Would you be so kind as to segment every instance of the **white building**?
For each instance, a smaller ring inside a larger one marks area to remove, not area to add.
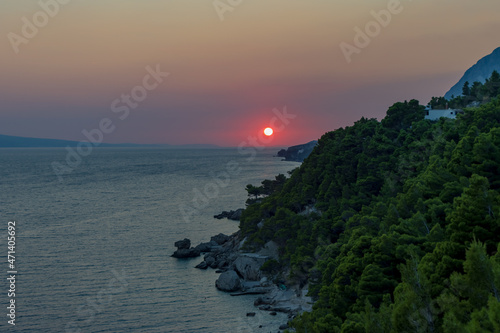
[[[453,109],[448,109],[440,110],[432,109],[428,106],[426,109],[426,114],[425,119],[432,120],[437,120],[442,117],[453,119],[456,119],[457,114],[462,111],[461,110]]]

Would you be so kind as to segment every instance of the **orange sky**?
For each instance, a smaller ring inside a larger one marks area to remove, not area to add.
[[[53,14],[26,43],[19,44],[16,54],[8,35],[23,36],[23,16],[32,23],[34,18],[43,19],[39,2],[4,0],[0,4],[0,80],[0,134],[82,140],[82,130],[96,128],[103,117],[115,121],[116,130],[105,137],[106,142],[165,143],[213,143],[226,146],[236,146],[268,125],[273,117],[273,108],[286,108],[296,116],[273,140],[272,145],[292,145],[316,139],[327,131],[351,124],[362,116],[382,119],[388,106],[397,101],[415,98],[426,104],[433,95],[443,95],[471,65],[500,46],[498,35],[500,4],[497,0],[470,1],[460,0],[402,0],[399,5],[400,13],[391,15],[391,22],[347,63],[339,45],[343,42],[354,45],[355,27],[363,28],[375,18],[369,12],[385,10],[395,1],[327,0],[244,0],[224,13],[222,22],[214,6],[214,1],[188,0],[157,1],[109,0],[65,0],[55,8],[56,0],[40,1],[52,5]],[[170,75],[130,112],[130,116],[123,120],[110,110],[112,102],[142,83],[147,66],[154,68],[157,64]],[[219,0],[227,4],[239,1]]]

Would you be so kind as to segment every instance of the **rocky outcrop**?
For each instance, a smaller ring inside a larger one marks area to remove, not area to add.
[[[179,258],[188,258],[197,257],[201,255],[201,253],[210,253],[214,254],[225,253],[229,251],[228,247],[224,248],[221,246],[228,242],[231,238],[228,236],[221,233],[211,238],[211,242],[201,243],[195,247],[191,247],[191,241],[186,238],[182,240],[175,242],[174,245],[178,249],[173,253],[172,257]],[[197,268],[205,269],[213,266],[213,262],[209,261],[208,263],[198,265]],[[216,264],[219,265],[221,260]],[[217,268],[217,266],[212,268]]]
[[[187,239],[174,243],[178,249],[173,256],[186,251],[193,251],[198,253],[205,252],[204,260],[195,267],[201,269],[213,268],[220,274],[215,283],[216,288],[222,291],[229,292],[231,296],[250,295],[263,295],[255,300],[254,305],[263,311],[268,311],[272,316],[279,312],[286,313],[291,318],[302,311],[312,311],[312,300],[306,296],[307,288],[287,288],[283,285],[278,286],[271,281],[260,269],[265,262],[270,259],[279,260],[277,243],[267,242],[258,253],[242,253],[241,249],[245,239],[240,239],[239,232],[229,236],[221,234],[211,237],[210,242],[200,244],[194,248],[190,247],[191,242]]]
[[[284,149],[280,150],[277,154],[278,157],[283,157],[285,161],[291,161],[300,162],[304,161],[304,159],[308,157],[318,142],[318,141],[314,140],[309,142],[305,144],[293,146],[288,148],[289,149]]]
[[[201,253],[206,253],[204,262],[200,263],[196,268],[205,269],[209,267],[223,269],[227,269],[228,263],[235,260],[236,256],[231,257],[232,251],[235,246],[234,239],[227,235],[221,233],[212,237],[210,242],[202,243],[193,248],[189,239],[186,239],[175,242],[174,244],[178,249],[173,253],[172,257],[179,258],[189,258],[201,256]]]
[[[185,238],[184,240],[181,240],[174,243],[174,246],[178,248],[179,250],[182,249],[189,249],[191,246],[191,241],[189,239]]]
[[[228,219],[238,221],[241,219],[241,216],[244,209],[240,208],[235,211],[232,210],[228,211],[224,211],[220,214],[216,215],[214,215],[214,218],[219,219],[227,218]]]
[[[262,277],[262,273],[260,269],[264,263],[269,258],[261,256],[248,254],[243,254],[238,256],[234,262],[233,266],[236,272],[246,280],[251,281],[259,281]]]
[[[204,261],[195,267],[204,269],[205,266],[210,268],[217,269],[224,271],[230,268],[232,262],[237,258],[237,254],[233,251],[234,247],[233,241],[229,241],[223,242],[223,236],[218,235],[211,238],[217,237],[217,241],[223,245],[213,246],[210,252],[206,253],[204,257]],[[215,241],[211,241],[211,243],[216,243]]]
[[[262,289],[258,290],[248,291],[252,287],[262,287],[265,285],[259,283],[263,278],[260,268],[270,257],[253,253],[240,253],[241,240],[239,238],[238,233],[231,236],[219,234],[212,237],[210,242],[201,244],[194,249],[207,250],[203,262],[199,263],[195,268],[204,269],[211,268],[219,270],[222,272],[230,271],[234,271],[242,281],[253,283],[241,283],[241,291],[247,291],[250,293],[263,293]],[[268,284],[267,279],[264,279],[266,284]]]
[[[218,245],[222,245],[229,241],[231,237],[224,234],[220,233],[218,235],[211,237],[211,242],[214,242],[218,244]]]
[[[195,248],[191,248],[191,242],[189,239],[185,238],[184,240],[181,240],[174,243],[174,244],[178,249],[173,253],[172,257],[179,258],[191,258],[200,256],[201,252],[197,249]]]
[[[216,287],[220,290],[229,292],[233,292],[239,290],[241,286],[241,282],[240,278],[237,273],[233,270],[228,270],[230,271],[223,272],[216,281]]]

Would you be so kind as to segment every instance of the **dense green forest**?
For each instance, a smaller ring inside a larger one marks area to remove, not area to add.
[[[272,239],[281,247],[280,261],[268,262],[263,268],[288,284],[309,285],[309,291],[316,301],[313,312],[301,314],[290,324],[299,332],[500,332],[500,100],[497,96],[479,107],[466,109],[456,120],[442,118],[434,122],[424,119],[425,109],[417,100],[395,104],[388,109],[386,117],[381,121],[363,118],[352,126],[325,133],[309,157],[286,180],[282,174],[273,181],[266,181],[261,188],[248,186],[250,200],[240,222],[241,234],[248,237],[247,247],[256,249]]]

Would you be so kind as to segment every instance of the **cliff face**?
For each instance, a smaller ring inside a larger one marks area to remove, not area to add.
[[[293,146],[285,150],[285,149],[280,150],[277,154],[278,157],[284,157],[284,161],[292,161],[301,162],[308,157],[316,145],[317,145],[318,141],[314,140],[309,142],[305,144]]]
[[[444,96],[446,99],[450,99],[453,95],[456,97],[462,95],[462,88],[465,82],[469,82],[471,86],[473,82],[478,81],[484,83],[491,75],[494,70],[500,72],[500,47],[495,50],[489,55],[484,57],[478,61],[475,65],[468,69],[458,83],[453,86]]]

